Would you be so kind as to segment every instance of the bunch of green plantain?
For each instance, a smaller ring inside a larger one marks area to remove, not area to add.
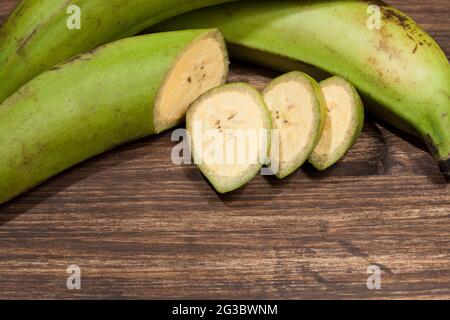
[[[226,81],[228,70],[228,55],[221,33],[227,42],[232,56],[283,71],[301,70],[336,76],[318,84],[304,73],[291,73],[275,80],[260,96],[244,85],[232,85],[223,91],[239,92],[262,116],[259,122],[245,122],[247,126],[267,129],[280,129],[279,157],[267,152],[267,163],[279,162],[278,177],[286,177],[307,160],[322,171],[341,158],[353,143],[361,130],[363,113],[359,97],[352,85],[367,99],[366,108],[391,124],[423,139],[438,162],[444,175],[450,179],[450,68],[447,58],[435,41],[412,20],[401,12],[379,1],[347,0],[296,1],[176,0],[83,0],[72,3],[65,0],[32,1],[23,0],[0,29],[0,204],[7,201],[60,172],[88,158],[126,142],[169,129],[184,121],[188,109],[188,120],[204,107],[207,100],[223,95],[222,88],[214,89]],[[73,5],[78,9],[79,26],[70,29],[68,19]],[[176,31],[125,39],[159,23],[154,29],[158,31]],[[309,122],[296,122],[290,115],[307,112]],[[367,23],[375,7],[379,13],[379,25]],[[239,184],[229,179],[222,191],[234,188]],[[340,112],[340,105],[352,106],[344,118]],[[252,167],[246,174],[250,176],[260,167]],[[291,97],[291,104],[277,97]],[[295,150],[290,148],[292,142],[298,143]],[[314,93],[317,98],[305,103]]]

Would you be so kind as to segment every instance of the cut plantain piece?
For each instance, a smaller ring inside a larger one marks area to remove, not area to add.
[[[267,163],[269,155],[272,124],[270,113],[260,93],[248,84],[236,83],[218,87],[207,92],[192,104],[187,114],[187,128],[190,135],[190,142],[193,159],[201,171],[219,193],[226,193],[237,189],[244,185],[257,175],[263,165]]]
[[[272,138],[271,157],[270,157],[272,169],[277,177],[281,179],[286,177],[291,174],[304,164],[316,146],[320,139],[327,115],[325,99],[318,83],[311,77],[301,72],[294,71],[277,78],[270,83],[263,92],[264,99],[272,115],[273,126],[277,131],[277,139]]]
[[[158,133],[185,120],[185,114],[191,102],[212,86],[224,84],[228,70],[228,61],[224,42],[218,30],[203,30],[189,30],[146,35],[120,40],[73,58],[36,77],[0,105],[0,204],[8,201],[67,169],[77,164],[120,145]],[[192,57],[208,57],[204,72],[209,80],[208,86],[186,85],[185,79],[189,76],[199,76],[194,70],[198,61]],[[179,69],[186,73],[185,77],[178,76]],[[30,6],[41,1],[26,1]]]
[[[333,165],[341,159],[353,146],[361,133],[364,123],[364,111],[363,104],[359,95],[354,87],[346,80],[340,77],[333,77],[320,83],[326,102],[328,110],[328,116],[320,141],[308,161],[316,168],[321,171],[325,170]]]
[[[207,35],[190,45],[179,57],[177,62],[164,82],[157,100],[158,107],[154,110],[155,126],[156,133],[160,133],[179,124],[185,120],[185,115],[190,105],[202,94],[209,90],[225,83],[228,75],[229,65],[228,55],[223,37],[217,30],[212,30]]]

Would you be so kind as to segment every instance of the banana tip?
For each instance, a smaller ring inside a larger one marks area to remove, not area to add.
[[[446,180],[446,181],[450,183],[450,159],[446,159],[448,160],[443,160],[439,162],[439,165],[440,169],[444,176]]]

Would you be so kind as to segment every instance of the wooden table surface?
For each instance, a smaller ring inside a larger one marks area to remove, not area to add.
[[[326,173],[318,173],[308,165],[286,180],[258,177],[240,191],[226,196],[217,196],[195,167],[173,165],[170,157],[173,144],[170,133],[132,143],[75,167],[0,208],[0,298],[201,298],[303,299],[312,298],[428,298],[450,298],[450,205],[449,186],[445,184],[434,161],[421,142],[407,136],[369,116],[360,140],[344,160]],[[450,51],[450,20],[448,0],[417,1],[397,0],[389,1],[413,17],[437,39],[448,55]],[[230,81],[244,80],[261,88],[277,73],[234,62]],[[73,264],[81,268],[82,290],[67,290],[67,267]],[[381,270],[382,290],[367,290],[367,267],[377,265]],[[18,0],[0,0],[0,21],[4,20]]]

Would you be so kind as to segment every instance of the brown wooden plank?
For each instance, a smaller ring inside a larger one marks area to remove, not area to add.
[[[286,180],[258,177],[242,190],[227,196],[220,196],[214,193],[194,166],[181,167],[171,164],[170,156],[172,145],[169,133],[135,142],[81,164],[0,208],[0,298],[284,298],[288,299],[323,298],[423,298],[427,299],[450,298],[450,205],[449,188],[444,182],[433,160],[419,141],[381,123],[369,116],[361,139],[345,159],[326,173],[318,173],[308,165]],[[390,2],[410,14],[437,39],[448,54],[450,50],[450,25],[447,0],[417,1],[396,0]],[[276,73],[234,61],[230,81],[248,81],[261,89]],[[371,291],[366,288],[366,269],[373,263],[382,268],[382,290]],[[67,268],[72,263],[82,268],[82,291],[70,291],[66,289]],[[0,19],[4,19],[18,1],[0,0]]]

